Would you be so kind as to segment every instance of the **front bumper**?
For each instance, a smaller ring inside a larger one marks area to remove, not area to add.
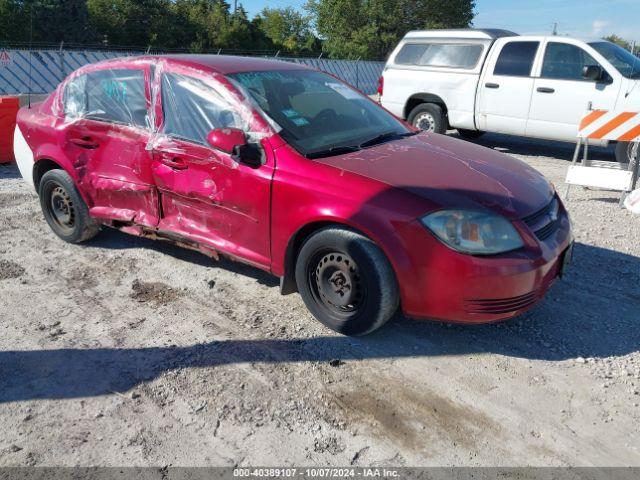
[[[565,213],[559,218],[556,231],[542,241],[523,223],[516,222],[516,226],[525,242],[525,247],[517,251],[489,257],[470,256],[456,252],[444,245],[420,225],[412,225],[410,252],[415,271],[409,277],[399,278],[403,312],[409,317],[421,319],[433,319],[459,323],[488,323],[509,319],[521,314],[539,302],[563,271],[571,255],[572,236],[569,218]]]

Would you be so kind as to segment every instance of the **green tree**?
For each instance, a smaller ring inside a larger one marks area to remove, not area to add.
[[[616,44],[626,49],[627,50],[632,51],[633,46],[632,43],[621,37],[617,35],[613,34],[602,38],[603,39]],[[640,45],[636,44],[634,52],[636,55],[640,55]]]
[[[311,26],[311,18],[290,7],[282,8],[273,8],[265,7],[257,17],[260,24],[260,28],[276,48],[294,53],[299,53],[306,50],[312,50],[316,45],[317,40],[313,33]]]
[[[408,31],[417,29],[440,28],[461,28],[470,26],[474,17],[475,0],[309,0],[305,8],[311,13],[315,20],[315,27],[324,42],[323,47],[332,57],[349,58],[384,58]]]

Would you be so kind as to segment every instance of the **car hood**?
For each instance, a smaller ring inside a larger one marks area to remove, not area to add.
[[[551,200],[553,189],[543,175],[523,162],[504,154],[460,140],[442,135],[423,133],[417,135],[382,144],[349,154],[317,159],[317,161],[382,182],[390,186],[408,191],[433,203],[433,208],[447,208],[488,209],[512,219],[527,216],[541,209]]]

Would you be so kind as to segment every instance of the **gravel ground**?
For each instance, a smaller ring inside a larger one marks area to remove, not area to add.
[[[536,308],[514,321],[486,326],[459,326],[397,318],[371,336],[355,339],[337,336],[313,320],[297,295],[280,297],[276,280],[254,269],[225,261],[215,263],[200,254],[106,230],[83,247],[64,244],[45,225],[37,200],[12,166],[0,166],[0,466],[31,465],[99,466],[286,465],[406,465],[587,466],[640,465],[640,217],[618,208],[616,193],[573,188],[568,205],[575,227],[576,247],[573,267]],[[560,186],[573,150],[570,146],[486,135],[478,143],[521,157]],[[595,150],[595,157],[611,157],[610,151]]]

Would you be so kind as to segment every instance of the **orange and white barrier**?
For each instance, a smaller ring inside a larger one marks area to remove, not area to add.
[[[620,112],[601,110],[595,110],[588,113],[582,120],[579,127],[578,137],[583,139],[604,140],[626,142],[636,142],[640,141],[640,112]]]
[[[640,112],[621,112],[601,110],[594,110],[587,113],[580,123],[578,131],[578,141],[572,164],[568,170],[565,182],[567,186],[565,197],[568,197],[570,185],[576,185],[613,190],[624,192],[630,192],[634,187],[638,174],[638,167],[640,159],[636,159],[631,168],[626,164],[621,164],[614,162],[588,161],[587,156],[589,140],[605,140],[619,142],[640,142]],[[582,164],[577,164],[580,150],[584,145],[584,155]],[[626,194],[624,193],[621,199],[621,205]]]

